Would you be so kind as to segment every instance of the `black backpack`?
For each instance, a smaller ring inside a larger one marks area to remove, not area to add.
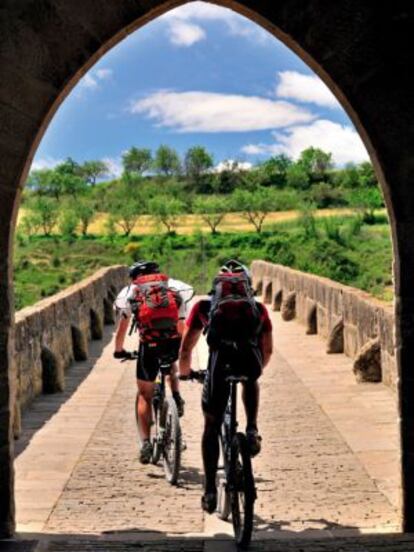
[[[209,319],[206,329],[207,342],[209,346],[217,348],[223,345],[231,345],[239,348],[245,345],[257,345],[262,325],[262,319],[259,307],[254,297],[254,293],[247,275],[243,273],[225,273],[217,276],[213,282],[213,286]]]

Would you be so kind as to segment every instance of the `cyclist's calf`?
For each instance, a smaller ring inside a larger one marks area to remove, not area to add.
[[[219,456],[219,439],[221,424],[222,420],[208,413],[204,413],[205,423],[202,441],[202,451],[205,474],[205,490],[207,493],[216,492],[216,474]]]

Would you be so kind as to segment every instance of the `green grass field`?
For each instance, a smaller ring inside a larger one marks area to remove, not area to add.
[[[199,293],[208,291],[212,277],[220,264],[227,258],[236,257],[248,263],[255,259],[262,259],[291,266],[300,270],[325,276],[346,284],[363,289],[384,300],[391,300],[393,295],[392,280],[392,252],[389,228],[384,215],[377,216],[377,224],[365,225],[356,216],[339,215],[321,218],[306,217],[296,218],[280,217],[278,221],[270,220],[261,235],[251,231],[228,231],[215,235],[195,231],[169,236],[158,234],[134,235],[128,238],[119,236],[106,237],[94,236],[65,239],[57,235],[48,238],[36,236],[29,239],[18,235],[15,251],[15,286],[16,308],[20,309],[54,293],[80,280],[101,267],[121,263],[129,264],[135,259],[145,257],[156,258],[167,272],[194,285]]]

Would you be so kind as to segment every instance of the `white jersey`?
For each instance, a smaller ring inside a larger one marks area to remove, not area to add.
[[[189,285],[181,281],[170,278],[168,281],[168,286],[172,289],[178,292],[182,300],[179,310],[179,319],[185,319],[188,313],[189,308],[189,304],[194,294],[193,288]],[[132,313],[130,300],[135,298],[137,285],[131,284],[124,287],[119,293],[114,303],[114,308],[116,312],[126,318],[130,317]]]

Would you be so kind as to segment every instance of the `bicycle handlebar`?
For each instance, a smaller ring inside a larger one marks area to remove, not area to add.
[[[207,370],[198,370],[200,371],[191,370],[189,374],[185,376],[181,375],[180,374],[179,379],[182,381],[196,381],[200,383],[204,382],[206,376]]]

